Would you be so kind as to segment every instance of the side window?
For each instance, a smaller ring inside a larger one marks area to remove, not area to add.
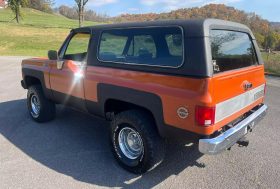
[[[87,54],[89,42],[90,36],[90,34],[84,33],[78,33],[73,36],[70,41],[65,52],[63,59],[69,60],[80,61],[86,61]]]
[[[108,61],[122,61],[123,57],[123,53],[125,48],[126,42],[127,44],[128,37],[126,36],[121,35],[112,33],[104,33],[101,38],[101,41],[99,51],[99,57],[101,60]]]
[[[182,35],[180,34],[167,34],[166,36],[165,34],[165,39],[167,43],[170,55],[175,56],[182,56],[183,52],[182,43]]]
[[[130,46],[128,53],[128,56],[139,57],[146,57],[155,58],[156,56],[156,48],[154,40],[152,36],[150,35],[135,35],[132,40]]]
[[[103,32],[101,36],[99,48],[98,58],[102,63],[106,62],[115,63],[128,63],[131,65],[145,65],[161,67],[174,67],[176,68],[182,65],[183,61],[183,41],[182,32],[181,28],[173,26],[175,27],[160,27],[138,28],[114,29]]]

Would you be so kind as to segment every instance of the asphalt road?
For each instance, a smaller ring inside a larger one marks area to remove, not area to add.
[[[108,140],[107,123],[97,119],[70,109],[59,106],[56,120],[49,123],[39,124],[32,121],[28,114],[26,106],[26,91],[20,87],[21,76],[20,63],[21,57],[0,57],[0,189],[13,188],[37,188],[63,188],[67,189],[108,187],[127,188],[192,188],[196,189],[203,188],[280,188],[280,79],[269,77],[268,82],[266,102],[269,107],[269,113],[248,137],[250,144],[247,148],[234,145],[231,150],[215,156],[209,156],[200,154],[197,149],[197,145],[180,140],[167,142],[167,152],[165,161],[156,169],[142,176],[136,176],[125,171],[118,166],[111,153]]]

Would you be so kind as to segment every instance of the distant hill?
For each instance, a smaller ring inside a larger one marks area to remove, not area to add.
[[[271,27],[278,31],[280,31],[280,22],[270,22]]]
[[[188,8],[180,9],[166,13],[162,13],[158,14],[154,13],[142,14],[123,14],[112,19],[114,20],[112,21],[119,22],[146,21],[165,19],[186,19],[209,18],[215,18],[233,21],[237,22],[242,23],[248,26],[255,32],[259,33],[263,35],[269,30],[270,26],[269,22],[263,19],[258,15],[254,13],[247,13],[243,11],[236,9],[233,7],[226,6],[222,4],[210,4],[202,7]]]

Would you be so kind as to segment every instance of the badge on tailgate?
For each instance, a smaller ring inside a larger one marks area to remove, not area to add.
[[[246,91],[254,86],[253,85],[253,84],[247,81],[244,81],[243,86],[244,91]]]

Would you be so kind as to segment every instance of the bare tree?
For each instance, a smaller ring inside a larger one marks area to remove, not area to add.
[[[84,8],[86,4],[88,1],[89,0],[75,0],[75,1],[77,5],[77,10],[79,18],[79,27],[82,27],[84,19]]]

